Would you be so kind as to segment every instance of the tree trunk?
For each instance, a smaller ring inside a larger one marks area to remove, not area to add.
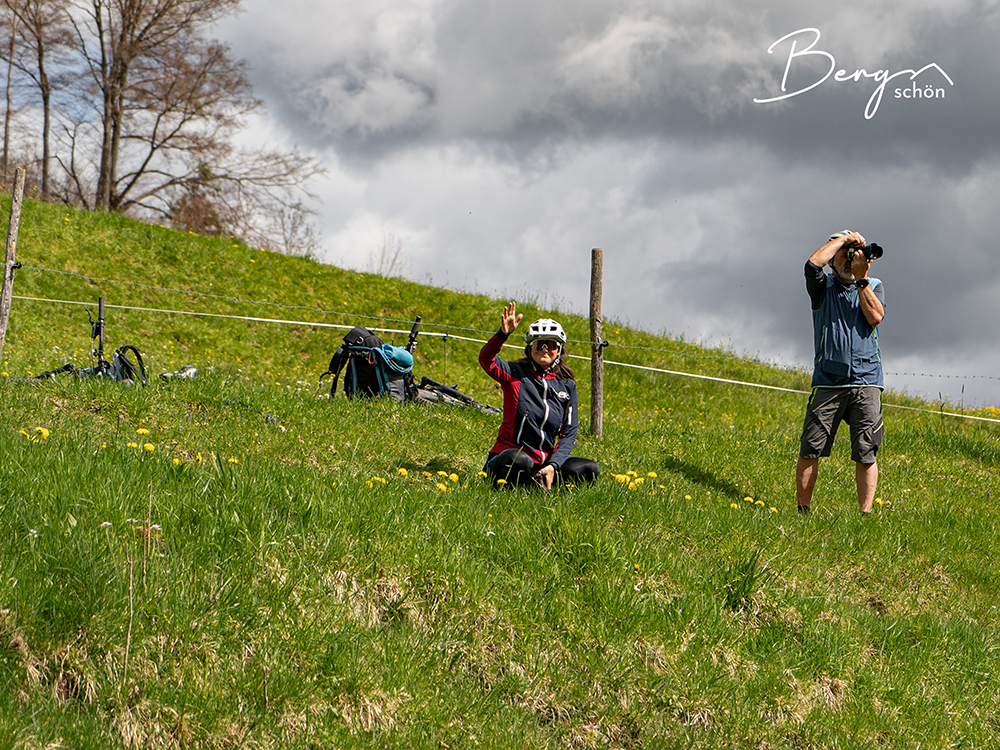
[[[0,169],[2,173],[2,185],[6,187],[8,175],[9,143],[10,137],[10,125],[12,114],[12,88],[15,46],[17,31],[17,16],[12,16],[11,34],[8,51],[9,55],[6,88],[6,107],[4,123],[2,163]]]
[[[39,86],[42,98],[43,110],[42,151],[41,180],[41,200],[48,200],[50,191],[49,174],[50,153],[51,95],[51,86],[44,67],[44,47],[39,42]]]

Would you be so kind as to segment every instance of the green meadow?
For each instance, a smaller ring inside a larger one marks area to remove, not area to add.
[[[499,406],[499,392],[476,364],[479,342],[495,329],[503,301],[360,273],[132,220],[28,201],[22,213],[13,301],[0,384],[0,748],[995,748],[1000,740],[1000,557],[994,552],[1000,529],[995,480],[1000,425],[942,415],[939,405],[888,392],[878,500],[871,517],[858,514],[846,432],[822,468],[811,515],[796,514],[793,475],[805,396],[608,365],[602,438],[582,426],[576,454],[598,459],[605,473],[595,485],[544,492],[493,488],[480,473],[498,418],[462,407],[330,399],[318,381],[345,330],[331,325],[407,330],[416,314],[425,319],[414,370]],[[607,320],[608,360],[806,391],[808,374]],[[98,296],[107,300],[106,351],[131,343],[141,350],[152,379],[146,387],[67,376],[42,383],[29,377],[69,362],[87,368]],[[586,355],[587,319],[518,299],[525,316],[556,315]],[[575,359],[583,415],[589,415],[589,362]],[[200,368],[191,380],[158,378],[185,365]],[[403,345],[406,333],[386,333],[385,339]]]

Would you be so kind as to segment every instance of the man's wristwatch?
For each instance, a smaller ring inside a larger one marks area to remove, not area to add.
[[[870,280],[867,278],[863,278],[856,281],[855,285],[858,290],[860,290],[870,286]]]

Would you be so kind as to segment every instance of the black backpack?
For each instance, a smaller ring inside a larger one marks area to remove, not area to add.
[[[406,349],[387,344],[378,336],[367,328],[356,326],[343,339],[344,343],[336,351],[332,357],[327,371],[320,376],[320,383],[328,374],[333,376],[329,398],[335,397],[340,372],[344,372],[343,390],[347,397],[371,397],[387,395],[399,401],[411,398],[410,391],[415,389],[412,373],[413,357]]]

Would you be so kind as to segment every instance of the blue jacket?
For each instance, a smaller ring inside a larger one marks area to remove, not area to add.
[[[854,284],[845,284],[808,260],[805,267],[806,284],[812,303],[815,357],[812,387],[876,386],[884,389],[884,382],[877,328],[870,325],[861,308],[858,291]],[[882,282],[876,278],[870,278],[871,288],[884,306],[884,290]]]

